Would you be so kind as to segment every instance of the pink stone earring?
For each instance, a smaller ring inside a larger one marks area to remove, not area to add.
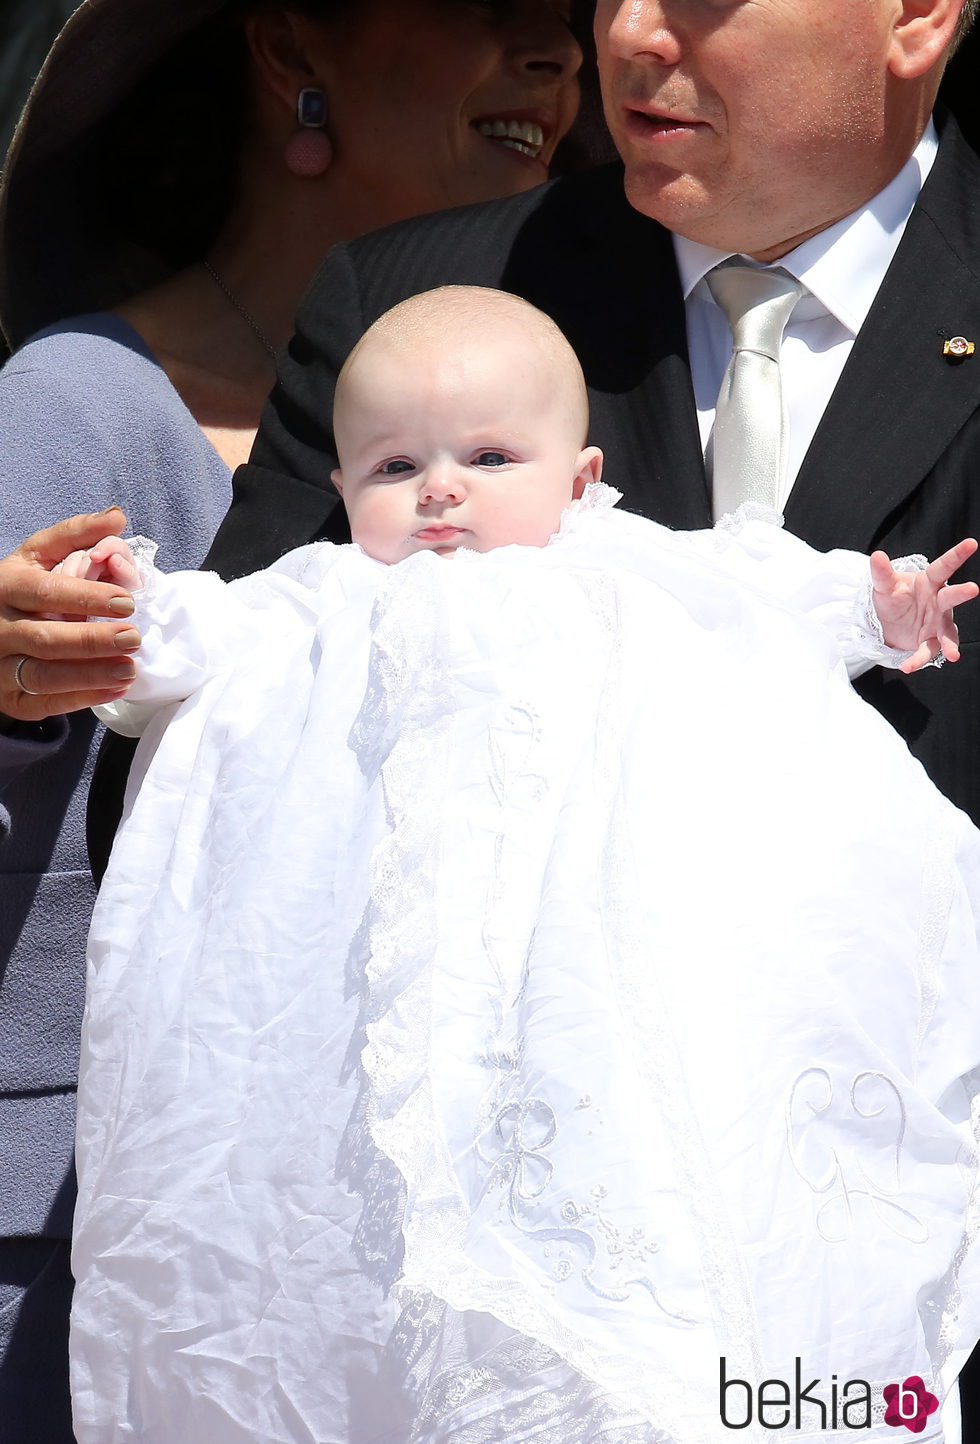
[[[326,123],[326,93],[318,87],[307,87],[300,91],[297,100],[297,120],[299,128],[290,137],[285,147],[284,158],[287,169],[294,175],[307,178],[314,178],[326,172],[332,160],[332,146],[324,127]]]

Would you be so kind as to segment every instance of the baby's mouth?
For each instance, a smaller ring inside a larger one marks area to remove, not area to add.
[[[512,119],[487,118],[477,120],[472,123],[478,133],[534,159],[538,159],[544,146],[545,138],[543,128],[535,122]]]
[[[417,540],[426,541],[440,541],[444,542],[462,534],[465,529],[450,524],[434,524],[418,530],[414,535]]]

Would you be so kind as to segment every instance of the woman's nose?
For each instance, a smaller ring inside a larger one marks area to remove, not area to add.
[[[512,51],[516,64],[524,71],[553,75],[567,81],[576,75],[583,62],[582,50],[562,14],[545,0],[529,0],[526,4],[519,6],[512,21],[513,45]]]

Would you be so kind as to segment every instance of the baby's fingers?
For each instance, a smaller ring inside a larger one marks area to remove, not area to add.
[[[870,557],[871,576],[873,589],[877,592],[884,592],[891,589],[898,575],[894,570],[890,559],[884,551],[879,550],[872,553]]]
[[[963,605],[978,596],[980,589],[976,583],[969,582],[944,586],[938,598],[941,604],[944,613],[950,613],[957,607]]]
[[[900,664],[900,669],[903,673],[910,674],[919,670],[932,663],[937,655],[941,650],[946,657],[945,647],[941,645],[938,638],[931,638],[922,642],[914,652]],[[948,658],[948,660],[958,660],[958,650],[956,656]]]
[[[931,637],[922,642],[912,655],[901,664],[900,670],[908,674],[935,662],[940,655],[944,661],[954,663],[960,660],[960,652],[958,644],[958,630],[949,612],[943,616],[940,623],[940,636]]]
[[[133,560],[127,548],[125,552],[120,551],[111,553],[106,559],[105,568],[113,581],[132,590],[139,590],[143,585],[143,579]]]
[[[977,551],[978,541],[972,538],[966,538],[930,563],[926,569],[926,574],[930,581],[937,585],[941,585],[951,576]]]
[[[92,567],[89,552],[83,550],[73,552],[54,568],[59,575],[70,578],[81,578],[87,580],[98,580],[99,569]]]
[[[100,568],[101,575],[133,591],[142,588],[143,579],[136,565],[129,545],[122,539],[113,534],[102,539],[92,548],[88,554],[92,562]]]

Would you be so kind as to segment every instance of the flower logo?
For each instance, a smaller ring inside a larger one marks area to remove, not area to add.
[[[938,1409],[939,1402],[937,1397],[925,1389],[922,1377],[910,1376],[901,1384],[890,1384],[884,1387],[883,1395],[888,1407],[884,1419],[885,1424],[895,1427],[905,1427],[916,1434],[924,1430],[928,1417]]]

